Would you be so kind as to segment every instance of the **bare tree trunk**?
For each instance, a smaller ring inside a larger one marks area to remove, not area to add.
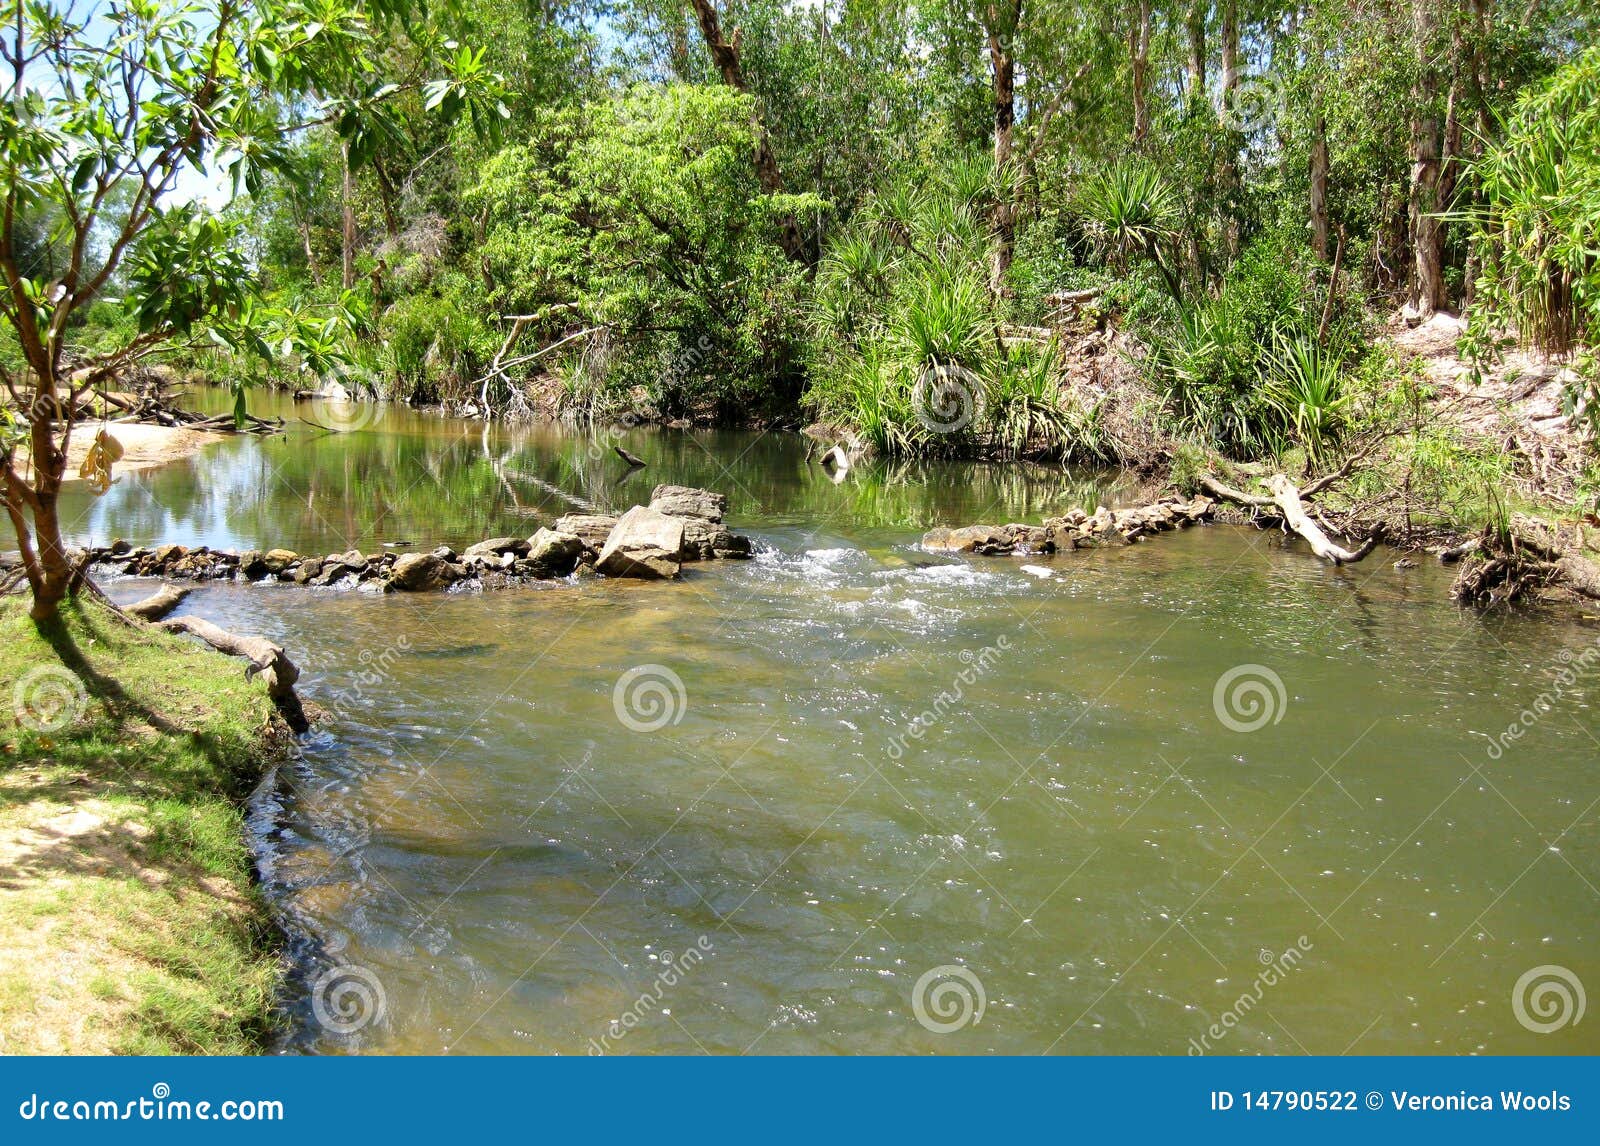
[[[725,83],[739,92],[748,94],[749,90],[742,68],[739,46],[740,31],[736,28],[731,41],[724,37],[717,12],[712,0],[691,0],[708,50]],[[766,128],[758,113],[756,122],[757,140],[754,162],[758,180],[765,195],[781,194],[784,188],[781,172]],[[789,258],[801,262],[809,262],[807,250],[796,219],[791,215],[780,221],[780,242]]]
[[[30,540],[26,522],[17,511],[11,514],[32,593],[30,617],[37,622],[54,620],[72,585],[73,573],[61,532],[58,502],[65,471],[65,441],[59,449],[54,439],[54,421],[43,412],[57,403],[57,386],[40,382],[30,427],[31,464],[35,474],[30,492],[8,490],[8,511],[14,501],[29,505],[33,522]]]
[[[1013,153],[1015,113],[1015,73],[1014,38],[1021,20],[1022,0],[1012,0],[1008,3],[991,3],[986,10],[988,41],[993,81],[993,159],[998,191],[992,214],[993,237],[991,253],[990,288],[997,298],[1005,293],[1007,276],[1014,256],[1017,206],[1012,192],[1010,167]]]
[[[1225,100],[1231,99],[1237,90],[1239,82],[1238,64],[1239,36],[1237,0],[1221,0],[1221,81]]]
[[[1313,250],[1320,260],[1326,261],[1329,256],[1330,226],[1327,199],[1329,175],[1329,159],[1327,143],[1325,118],[1320,114],[1314,119],[1309,179],[1310,184],[1309,203]]]
[[[1226,109],[1235,108],[1240,84],[1238,61],[1240,42],[1237,0],[1219,0],[1221,29],[1221,106]],[[1226,153],[1222,165],[1221,182],[1230,199],[1238,188],[1240,179],[1237,157],[1230,148]],[[1231,258],[1237,255],[1240,243],[1240,221],[1230,212],[1224,228],[1224,239],[1227,257]]]
[[[355,286],[355,259],[356,225],[354,210],[355,186],[349,159],[349,151],[347,143],[342,150],[342,283],[344,289],[349,290]]]
[[[1424,319],[1432,316],[1444,303],[1443,264],[1443,227],[1437,214],[1441,207],[1440,123],[1434,105],[1437,99],[1439,79],[1430,59],[1435,22],[1432,0],[1413,0],[1413,31],[1417,69],[1411,121],[1411,187],[1408,207],[1413,255],[1413,304]]]
[[[1186,27],[1188,42],[1188,53],[1186,71],[1188,98],[1191,103],[1205,97],[1207,56],[1206,35],[1206,18],[1209,4],[1204,0],[1191,0],[1186,15]]]
[[[1140,0],[1137,23],[1130,29],[1129,36],[1132,82],[1133,116],[1133,143],[1140,146],[1149,135],[1150,119],[1148,101],[1148,72],[1151,25],[1151,0]]]

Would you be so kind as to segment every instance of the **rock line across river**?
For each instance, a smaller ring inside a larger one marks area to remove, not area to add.
[[[568,577],[586,568],[605,576],[656,579],[677,577],[684,562],[746,558],[753,552],[748,538],[731,532],[723,523],[728,501],[721,493],[673,485],[656,486],[648,506],[635,506],[622,515],[569,515],[525,538],[506,536],[481,540],[459,553],[445,545],[428,552],[387,552],[367,554],[357,550],[318,556],[283,549],[235,551],[172,544],[137,548],[124,541],[86,551],[89,563],[130,575],[192,580],[233,580],[405,592],[437,591],[456,587],[489,589]]]

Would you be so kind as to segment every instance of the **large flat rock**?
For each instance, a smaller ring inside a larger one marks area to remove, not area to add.
[[[596,563],[597,571],[606,576],[657,579],[676,577],[679,573],[684,543],[684,519],[665,514],[653,508],[636,506],[623,515],[612,530]]]

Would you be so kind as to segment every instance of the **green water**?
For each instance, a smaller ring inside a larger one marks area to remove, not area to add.
[[[665,480],[728,492],[733,525],[757,540],[757,559],[693,567],[679,584],[562,584],[487,595],[391,596],[284,588],[203,587],[190,610],[282,641],[305,668],[304,691],[336,712],[253,810],[267,888],[292,928],[301,965],[283,1049],[367,1053],[1187,1053],[1597,1053],[1596,1017],[1540,1035],[1518,1022],[1512,988],[1527,970],[1555,964],[1592,990],[1600,986],[1600,656],[1590,654],[1600,628],[1570,614],[1483,619],[1450,606],[1439,567],[1394,570],[1395,553],[1335,571],[1274,535],[1219,526],[1035,562],[948,559],[916,550],[920,531],[934,524],[1033,519],[1119,490],[1099,476],[970,467],[865,469],[836,487],[787,435],[634,432],[620,440],[651,465],[629,478],[604,441],[546,428],[513,433],[389,412],[361,434],[231,442],[68,505],[78,537],[334,551],[404,539],[427,545],[526,530],[576,506],[625,507]],[[333,965],[362,967],[383,992],[383,1017],[347,1035],[319,1020],[309,988]],[[918,1021],[912,995],[926,972],[956,965],[982,986],[983,1015],[943,1034]],[[1242,665],[1268,684],[1261,728],[1235,732],[1217,714],[1217,680]],[[638,732],[662,711],[616,699],[620,678],[664,684],[665,724]],[[1519,741],[1491,742],[1544,692],[1549,702]]]

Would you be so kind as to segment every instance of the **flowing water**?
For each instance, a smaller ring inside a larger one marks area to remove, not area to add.
[[[915,545],[929,525],[1031,519],[1123,495],[1117,481],[1039,468],[866,467],[836,486],[783,434],[636,431],[618,440],[650,465],[629,475],[604,438],[547,428],[511,431],[379,409],[359,433],[228,441],[191,460],[125,478],[104,498],[69,497],[76,538],[326,551],[522,534],[572,508],[626,508],[665,480],[726,491],[732,525],[756,539],[756,559],[691,566],[680,583],[566,583],[487,594],[393,595],[286,587],[201,587],[189,611],[281,641],[304,668],[303,692],[334,712],[253,808],[266,886],[290,926],[301,967],[285,1049],[332,1052],[609,1053],[1556,1053],[1600,1051],[1600,1021],[1531,1030],[1559,995],[1516,984],[1531,969],[1600,989],[1599,628],[1573,615],[1478,618],[1447,602],[1448,570],[1392,568],[1395,553],[1338,571],[1271,534],[1215,525],[1111,550],[1024,561],[925,555]],[[359,968],[383,1016],[351,1034],[310,999],[310,985],[338,966]]]

